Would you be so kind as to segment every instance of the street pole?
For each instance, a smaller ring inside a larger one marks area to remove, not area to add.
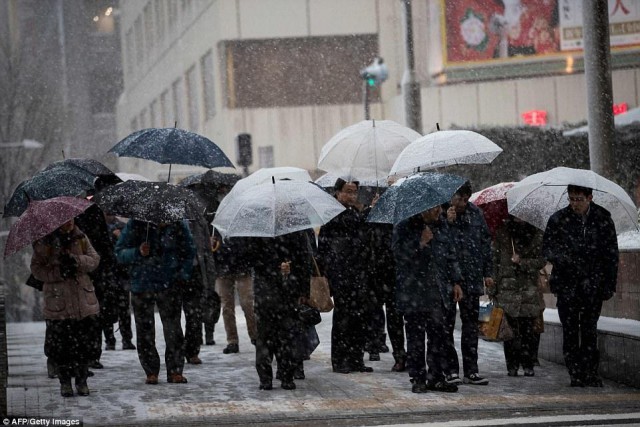
[[[612,85],[610,62],[610,46],[609,31],[608,2],[600,0],[583,0],[583,26],[585,75],[587,88],[589,157],[591,170],[610,179],[613,171],[611,151],[615,135],[614,130]]]
[[[422,135],[421,104],[420,84],[416,78],[415,67],[413,34],[412,21],[412,9],[411,0],[401,0],[403,5],[404,19],[405,51],[405,70],[403,75],[402,84],[405,108],[405,118],[407,126]]]
[[[363,92],[364,114],[364,119],[366,120],[370,120],[370,91],[369,86],[366,80],[364,80],[363,83]]]

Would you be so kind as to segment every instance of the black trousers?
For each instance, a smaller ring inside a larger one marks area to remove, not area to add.
[[[91,361],[97,359],[97,350],[95,344],[96,338],[101,336],[100,326],[97,316],[89,316],[82,319],[46,320],[45,353],[55,364],[58,368],[59,382],[64,383],[75,377],[77,384],[86,382],[88,371],[88,366]]]
[[[598,297],[564,295],[559,293],[557,303],[558,314],[563,328],[563,349],[565,364],[571,376],[581,378],[588,375],[597,375],[599,367],[599,356],[597,326],[602,307],[602,300]]]
[[[514,339],[504,342],[504,351],[507,368],[508,370],[517,369],[521,366],[525,369],[533,369],[534,361],[537,357],[537,346],[536,342],[539,335],[534,333],[533,328],[535,317],[512,317],[507,314],[507,320],[514,333]]]
[[[118,318],[118,325],[122,341],[131,341],[133,337],[131,319],[131,309],[130,294],[129,290],[119,288],[117,291],[117,306],[116,310]],[[114,333],[114,328],[112,323],[106,322],[103,326],[103,331],[106,343],[115,345],[116,341]]]
[[[154,374],[158,376],[160,369],[160,358],[155,343],[155,323],[154,308],[157,304],[163,328],[163,333],[166,346],[165,353],[165,363],[168,376],[173,373],[182,374],[184,363],[184,355],[183,351],[184,339],[181,323],[181,299],[179,290],[174,287],[167,290],[156,292],[150,292],[132,293],[132,301],[136,327],[137,351],[140,362],[146,375]]]
[[[383,285],[376,293],[374,301],[371,304],[369,321],[367,327],[367,339],[365,345],[366,350],[376,352],[386,342],[385,330],[385,322],[395,360],[406,358],[404,326],[404,320],[396,305],[395,289],[395,285],[388,285]]]
[[[463,364],[463,373],[465,377],[478,372],[478,329],[479,307],[479,296],[474,296],[465,294],[463,299],[457,303],[460,311],[461,325],[461,348]],[[447,342],[447,361],[448,367],[446,371],[447,374],[456,373],[460,371],[458,356],[454,342],[454,332],[456,317],[456,303],[452,301],[451,305],[446,314]]]
[[[220,317],[221,311],[221,301],[219,296],[215,290],[215,280],[211,279],[213,283],[205,285],[202,298],[202,319],[204,326],[206,340],[211,342],[214,338],[214,334],[215,326]]]
[[[444,309],[438,289],[430,290],[428,301],[423,304],[424,311],[404,314],[405,325],[407,340],[407,366],[410,377],[420,381],[439,381],[443,379],[445,374],[444,369],[446,365],[446,341],[447,337],[444,322]]]
[[[340,367],[346,367],[355,370],[364,365],[364,349],[367,324],[367,303],[366,298],[358,298],[357,292],[349,293],[345,288],[339,294],[334,292],[334,306],[331,335],[331,356],[332,366],[334,370]]]
[[[203,290],[201,274],[198,268],[193,270],[192,278],[179,288],[182,300],[182,306],[185,316],[184,355],[188,358],[198,355],[202,344],[202,329],[203,309],[202,300]]]
[[[281,309],[266,313],[256,312],[257,337],[256,344],[256,369],[261,383],[268,383],[272,381],[273,377],[272,363],[275,355],[280,376],[283,382],[289,382],[293,381],[294,370],[301,356],[297,352],[298,347],[296,340],[300,338],[301,327],[293,309],[287,310]]]

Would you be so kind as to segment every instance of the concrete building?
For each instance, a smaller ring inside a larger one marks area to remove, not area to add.
[[[402,82],[405,67],[402,4],[399,0],[208,0],[158,1],[122,2],[120,14],[125,87],[116,109],[119,139],[140,128],[177,126],[208,136],[236,162],[235,136],[247,132],[253,136],[253,164],[250,171],[261,167],[291,165],[315,171],[321,147],[340,129],[363,119],[362,84],[358,71],[376,56],[383,57],[389,68],[389,78],[373,95],[371,118],[405,122]],[[416,68],[421,87],[423,134],[437,127],[495,125],[522,126],[526,119],[539,119],[551,126],[584,121],[587,115],[585,81],[582,65],[580,0],[561,0],[499,2],[480,0],[448,2],[441,0],[416,0],[412,2]],[[625,0],[610,2],[614,102],[631,108],[640,105],[640,4]],[[168,167],[144,160],[120,159],[120,168],[154,178],[165,178]],[[172,180],[193,172],[194,167],[173,167]]]

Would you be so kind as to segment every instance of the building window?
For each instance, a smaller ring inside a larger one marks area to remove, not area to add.
[[[199,130],[199,101],[197,83],[197,71],[195,65],[187,70],[186,77],[188,112],[189,130],[196,132]]]
[[[204,108],[205,120],[208,120],[214,117],[215,113],[215,99],[213,54],[210,49],[201,59],[201,68],[204,103]]]
[[[169,103],[169,91],[165,89],[162,93],[160,97],[160,121],[161,119],[160,127],[173,127],[173,122],[171,117],[171,113],[172,109]]]
[[[238,40],[225,42],[227,103],[230,108],[241,108],[280,107],[302,105],[351,104],[362,102],[362,81],[358,71],[368,64],[378,53],[377,34],[361,35],[271,39],[263,40]],[[379,101],[379,94],[374,90],[372,101]]]
[[[177,124],[177,127],[184,128],[186,124],[184,123],[183,110],[183,100],[184,96],[182,83],[182,79],[180,78],[173,82],[172,87],[173,114],[174,120]]]
[[[142,63],[144,54],[143,27],[142,29],[142,18],[138,17],[134,22],[135,40],[135,50],[136,62],[139,66]]]
[[[274,167],[274,159],[273,146],[266,146],[264,147],[258,147],[258,152],[259,168],[267,168]]]

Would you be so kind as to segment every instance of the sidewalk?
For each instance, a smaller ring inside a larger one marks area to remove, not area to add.
[[[501,344],[481,341],[479,351],[480,373],[491,381],[488,386],[461,385],[458,393],[412,394],[407,373],[390,372],[393,361],[391,353],[381,354],[381,362],[366,362],[376,370],[373,374],[336,374],[331,372],[330,355],[331,313],[325,314],[318,328],[321,343],[305,366],[307,379],[295,381],[298,387],[295,391],[283,391],[276,380],[272,391],[260,391],[254,364],[254,348],[249,342],[242,312],[238,307],[237,317],[240,339],[240,354],[222,355],[225,342],[222,322],[216,326],[216,346],[203,346],[201,354],[203,365],[185,365],[185,373],[189,384],[169,384],[163,382],[156,386],[144,385],[145,377],[135,351],[122,351],[118,340],[117,351],[104,351],[101,361],[106,367],[89,380],[92,396],[63,399],[60,395],[58,379],[47,379],[43,349],[44,323],[12,323],[7,325],[9,362],[8,411],[11,416],[82,418],[86,425],[182,425],[367,425],[427,422],[536,415],[607,414],[640,412],[640,390],[607,381],[604,388],[570,388],[564,366],[542,360],[534,378],[507,377]],[[156,336],[162,356],[164,350],[160,323],[157,317]]]

